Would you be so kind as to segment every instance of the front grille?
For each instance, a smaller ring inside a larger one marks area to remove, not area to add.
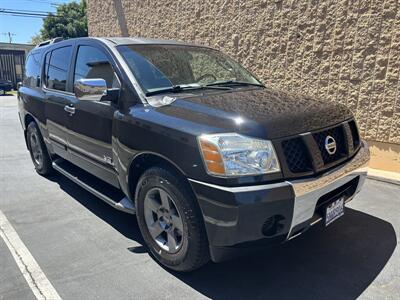
[[[285,162],[283,170],[285,174],[292,177],[309,175],[320,172],[337,165],[347,158],[351,157],[358,149],[361,141],[359,136],[355,121],[351,121],[343,123],[337,126],[313,133],[300,135],[280,141],[282,158]],[[330,136],[336,141],[336,153],[330,154],[326,148],[325,144],[328,136]]]
[[[353,149],[357,149],[360,144],[360,139],[358,131],[356,124],[354,120],[353,120],[349,122],[349,125],[352,136],[353,144]]]
[[[296,173],[304,172],[312,170],[312,165],[311,160],[308,153],[307,148],[304,143],[300,137],[291,139],[282,142],[282,146],[287,163],[289,168],[291,172]]]
[[[315,133],[313,135],[321,154],[324,164],[329,164],[338,160],[344,157],[346,157],[347,153],[346,148],[347,150],[346,140],[344,134],[343,127],[339,126],[330,129]],[[336,142],[336,152],[330,155],[325,147],[325,141],[328,136],[333,137]]]
[[[296,173],[311,171],[312,167],[311,160],[308,154],[307,148],[302,139],[300,137],[288,140],[282,142],[282,146],[286,159],[289,168],[291,172]]]

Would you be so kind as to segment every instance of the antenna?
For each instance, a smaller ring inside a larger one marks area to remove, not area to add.
[[[16,34],[15,33],[7,32],[6,33],[2,33],[2,35],[8,36],[9,40],[9,43],[12,43],[12,36],[16,36]]]

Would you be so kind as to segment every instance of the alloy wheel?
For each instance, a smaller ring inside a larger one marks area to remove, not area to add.
[[[30,135],[30,145],[32,153],[33,158],[35,162],[38,166],[39,168],[42,166],[43,162],[43,154],[38,134],[36,130],[33,130]]]
[[[152,188],[147,193],[144,200],[144,215],[148,231],[153,239],[161,248],[169,253],[176,253],[181,248],[183,240],[183,223],[172,196],[162,188]]]

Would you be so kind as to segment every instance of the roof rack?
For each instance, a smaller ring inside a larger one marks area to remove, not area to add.
[[[42,42],[38,44],[35,48],[41,47],[52,44],[59,42],[63,40],[65,40],[61,37],[58,37],[48,40]]]

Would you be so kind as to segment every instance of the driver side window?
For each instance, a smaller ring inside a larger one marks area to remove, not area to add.
[[[79,46],[77,55],[75,68],[74,75],[74,82],[82,78],[87,79],[91,79],[100,78],[105,80],[107,84],[107,89],[121,88],[117,77],[107,57],[103,52],[96,48],[91,46]]]

